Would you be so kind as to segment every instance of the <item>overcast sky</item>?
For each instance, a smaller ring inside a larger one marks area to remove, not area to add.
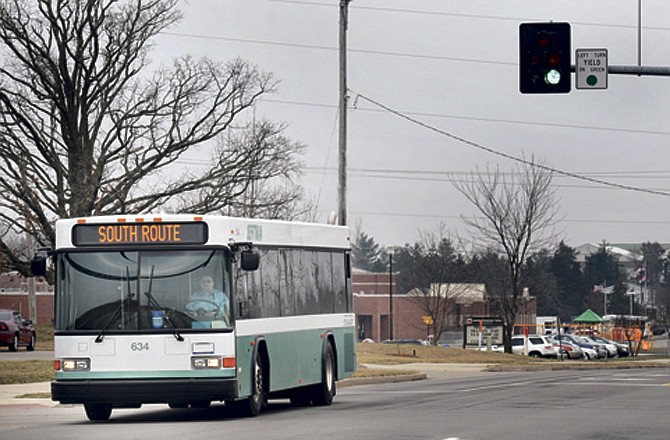
[[[355,0],[350,3],[348,39],[348,85],[351,90],[348,117],[348,224],[358,226],[383,246],[417,242],[420,231],[433,232],[440,223],[464,236],[467,230],[459,216],[475,214],[473,208],[448,180],[454,176],[496,165],[510,171],[515,162],[448,137],[446,133],[506,155],[534,157],[559,170],[638,188],[644,191],[616,189],[558,175],[554,176],[560,210],[562,238],[572,247],[587,242],[633,242],[656,241],[670,244],[670,78],[609,75],[608,90],[575,90],[565,95],[521,95],[518,84],[518,24],[533,21],[565,21],[571,23],[573,48],[607,48],[611,65],[637,65],[638,0],[564,0],[552,2],[532,0]],[[226,61],[240,56],[279,79],[278,93],[264,97],[255,110],[256,116],[288,124],[288,136],[307,145],[303,185],[318,202],[319,220],[324,222],[330,212],[337,211],[338,104],[338,0],[183,0],[181,6],[185,20],[158,39],[154,57],[158,62],[186,53]],[[642,0],[642,65],[670,65],[670,2],[666,0]],[[371,103],[367,97],[424,124],[419,125]],[[661,196],[643,192],[649,189],[669,193]]]

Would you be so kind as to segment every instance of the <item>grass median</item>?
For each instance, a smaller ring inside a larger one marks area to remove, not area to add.
[[[393,365],[424,363],[483,364],[522,368],[526,366],[531,367],[558,363],[557,359],[535,359],[527,357],[502,353],[433,346],[398,344],[358,343],[357,348],[357,358],[359,365],[354,377],[386,376],[417,373],[403,369],[393,369]],[[15,361],[0,361],[0,384],[11,384],[30,383],[50,381],[54,379],[53,362],[33,360],[29,361]],[[587,361],[583,363],[596,368],[601,367],[606,368],[614,363],[637,363],[657,359],[668,359],[661,354],[642,357],[607,359],[596,361]],[[42,336],[36,350],[53,350],[53,332],[46,329],[41,332]],[[582,361],[562,361],[566,364]],[[385,368],[375,368],[376,364]]]

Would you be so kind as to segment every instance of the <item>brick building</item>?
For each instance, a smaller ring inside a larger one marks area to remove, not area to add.
[[[406,292],[400,293],[396,291],[396,274],[385,274],[354,271],[352,278],[354,297],[354,311],[356,315],[358,340],[369,338],[378,341],[390,339],[390,327],[391,315],[393,320],[393,339],[425,339],[430,333],[430,329],[424,324],[423,317],[425,313],[415,292]],[[481,284],[443,284],[431,286],[431,292],[449,298],[447,322],[450,328],[461,329],[466,319],[472,316],[493,316],[495,308],[494,301],[486,296],[485,286]],[[526,292],[520,300],[521,304],[517,318],[517,324],[535,323],[536,309],[536,300]],[[393,296],[388,295],[392,287]],[[391,314],[391,300],[394,308]]]
[[[53,288],[43,278],[35,278],[35,292],[37,316],[31,316],[27,280],[19,274],[14,272],[0,274],[0,308],[16,310],[20,312],[26,319],[30,319],[37,323],[52,323],[54,318],[54,299]]]

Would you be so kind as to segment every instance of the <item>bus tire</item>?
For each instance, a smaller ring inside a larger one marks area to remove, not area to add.
[[[237,415],[245,417],[254,417],[259,415],[266,402],[266,396],[264,372],[260,354],[257,351],[254,355],[254,361],[252,381],[252,392],[250,396],[244,399],[234,402],[233,406]]]
[[[110,418],[112,410],[112,406],[108,404],[92,404],[84,404],[85,413],[90,421],[106,421]]]
[[[331,342],[327,341],[324,347],[322,359],[322,383],[315,386],[312,399],[313,404],[319,406],[326,406],[331,404],[336,393],[336,389],[335,378],[336,374],[335,363],[335,354]]]

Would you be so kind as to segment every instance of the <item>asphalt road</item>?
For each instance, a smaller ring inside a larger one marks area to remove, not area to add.
[[[670,420],[667,416],[670,398],[670,367],[649,369],[496,373],[440,374],[423,381],[341,388],[331,407],[292,408],[287,401],[274,401],[259,418],[233,418],[223,405],[215,404],[207,409],[173,410],[164,405],[148,405],[140,409],[115,410],[109,423],[89,423],[81,407],[69,405],[45,406],[19,403],[0,407],[0,438],[16,440],[91,438],[98,440],[115,439],[179,438],[216,439],[289,439],[302,438],[388,440],[392,439],[533,440],[569,439],[667,439],[670,432]]]

